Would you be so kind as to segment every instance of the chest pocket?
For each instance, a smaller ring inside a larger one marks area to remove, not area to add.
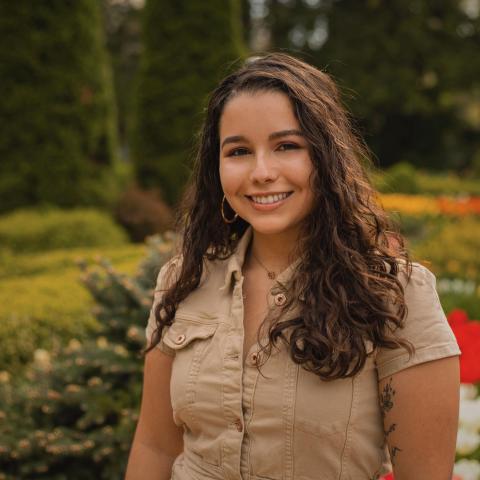
[[[173,360],[170,386],[171,400],[175,420],[177,424],[186,424],[191,427],[190,423],[196,423],[194,405],[198,390],[202,382],[198,380],[202,374],[202,362],[204,358],[214,347],[214,337],[219,323],[205,323],[191,320],[192,314],[187,318],[178,316],[166,333],[163,340],[166,345],[175,351],[175,356]]]

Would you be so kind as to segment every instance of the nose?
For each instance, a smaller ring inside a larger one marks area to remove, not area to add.
[[[273,159],[269,155],[268,153],[260,152],[254,156],[254,163],[251,170],[250,175],[250,181],[253,183],[266,183],[274,181],[278,176],[278,172]]]

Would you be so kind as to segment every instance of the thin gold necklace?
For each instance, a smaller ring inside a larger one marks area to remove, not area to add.
[[[252,255],[255,259],[262,267],[267,273],[268,278],[272,280],[273,280],[276,278],[277,274],[273,271],[269,270],[256,256],[253,252],[253,248],[251,252],[252,254]]]

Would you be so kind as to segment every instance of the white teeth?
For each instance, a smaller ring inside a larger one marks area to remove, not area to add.
[[[268,204],[274,203],[284,199],[288,196],[288,193],[281,193],[283,194],[279,194],[264,196],[254,196],[250,197],[254,200],[255,203]]]

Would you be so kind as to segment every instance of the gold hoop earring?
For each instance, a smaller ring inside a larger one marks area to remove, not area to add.
[[[238,217],[238,215],[236,212],[235,214],[233,218],[234,219],[227,219],[224,212],[224,203],[226,198],[224,194],[221,204],[221,214],[223,219],[225,223],[231,224],[231,223],[235,222]]]

